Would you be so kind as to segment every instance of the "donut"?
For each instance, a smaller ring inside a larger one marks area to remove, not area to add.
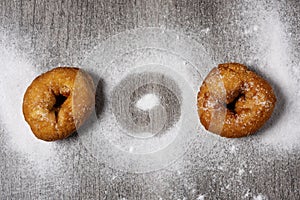
[[[35,78],[24,94],[23,103],[23,114],[25,119],[35,136],[39,139],[47,141],[53,141],[63,139],[69,136],[79,128],[89,116],[95,104],[95,87],[92,78],[85,71],[72,67],[57,67]]]
[[[268,82],[254,72],[249,70],[246,66],[238,63],[227,63],[223,64],[219,64],[218,67],[213,68],[204,80],[197,95],[198,114],[201,122],[205,129],[220,136],[230,138],[235,138],[247,136],[256,133],[270,117],[274,109],[276,101],[276,98],[272,88]]]

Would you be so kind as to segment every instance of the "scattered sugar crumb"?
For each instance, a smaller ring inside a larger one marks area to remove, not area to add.
[[[146,111],[146,110],[150,110],[156,106],[159,105],[160,101],[158,97],[156,96],[158,95],[152,94],[147,94],[142,97],[142,98],[137,101],[136,106],[140,109]]]
[[[239,169],[238,171],[238,175],[241,176],[243,173],[244,175],[245,170],[243,169]]]
[[[253,196],[253,200],[267,200],[267,197],[261,194],[256,195],[258,196]]]
[[[233,144],[230,149],[230,153],[234,154],[235,152],[236,154],[236,148]]]
[[[205,199],[205,195],[200,194],[197,198],[196,200],[204,200]]]

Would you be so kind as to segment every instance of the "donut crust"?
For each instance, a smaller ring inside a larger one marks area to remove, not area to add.
[[[24,94],[23,103],[23,114],[26,121],[29,124],[32,131],[37,138],[47,141],[52,141],[66,138],[79,128],[89,116],[95,104],[95,90],[92,78],[85,72],[78,68],[70,67],[57,67],[35,78]]]
[[[201,124],[209,131],[224,137],[233,138],[244,137],[257,132],[270,117],[274,109],[276,101],[276,98],[272,88],[268,82],[258,75],[250,70],[244,65],[237,63],[226,63],[224,64],[219,64],[217,68],[212,69],[201,85],[197,98],[198,112]]]

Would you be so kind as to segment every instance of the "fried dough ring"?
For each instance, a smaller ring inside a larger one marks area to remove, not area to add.
[[[90,114],[93,108],[95,101],[95,90],[92,78],[86,73],[78,68],[68,67],[58,67],[47,72],[37,77],[26,90],[23,100],[23,114],[32,131],[37,138],[47,141],[52,141],[66,138],[74,132],[77,128],[83,124]]]
[[[267,81],[255,73],[247,69],[247,67],[241,64],[235,63],[227,63],[219,65],[210,72],[201,86],[197,97],[198,105],[198,112],[200,120],[205,129],[221,136],[231,138],[244,137],[257,132],[270,117],[275,106],[276,98],[272,88]]]

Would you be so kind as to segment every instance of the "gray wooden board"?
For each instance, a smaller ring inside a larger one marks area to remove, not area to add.
[[[38,158],[31,159],[27,156],[10,148],[8,141],[10,132],[4,126],[7,113],[0,112],[0,199],[198,199],[267,199],[300,199],[300,159],[299,142],[294,149],[283,149],[258,147],[254,143],[260,139],[255,136],[236,140],[227,140],[206,134],[206,138],[217,141],[210,150],[200,145],[201,135],[197,135],[190,144],[190,148],[174,163],[162,169],[145,173],[135,173],[118,170],[99,160],[80,139],[81,132],[65,140],[56,142],[53,146],[55,155],[40,161],[50,165],[60,163],[55,167],[39,166]],[[245,34],[249,27],[260,23],[257,16],[265,16],[269,13],[276,13],[285,33],[289,34],[289,47],[294,55],[289,62],[300,63],[299,49],[300,39],[300,3],[296,1],[205,1],[127,1],[123,0],[113,1],[105,1],[87,0],[79,1],[63,0],[59,1],[29,0],[0,0],[0,33],[8,35],[9,41],[0,40],[0,44],[12,42],[16,49],[31,60],[32,65],[39,73],[61,64],[81,66],[88,55],[101,43],[112,36],[122,32],[138,28],[153,27],[180,32],[196,41],[206,49],[213,63],[219,63],[231,61],[246,63],[257,53],[250,34]],[[287,100],[278,88],[279,100],[276,116],[259,134],[277,122]],[[254,68],[264,61],[254,60]],[[16,126],[26,121],[15,121]],[[237,147],[232,153],[232,146]],[[205,72],[213,66],[209,66]]]

